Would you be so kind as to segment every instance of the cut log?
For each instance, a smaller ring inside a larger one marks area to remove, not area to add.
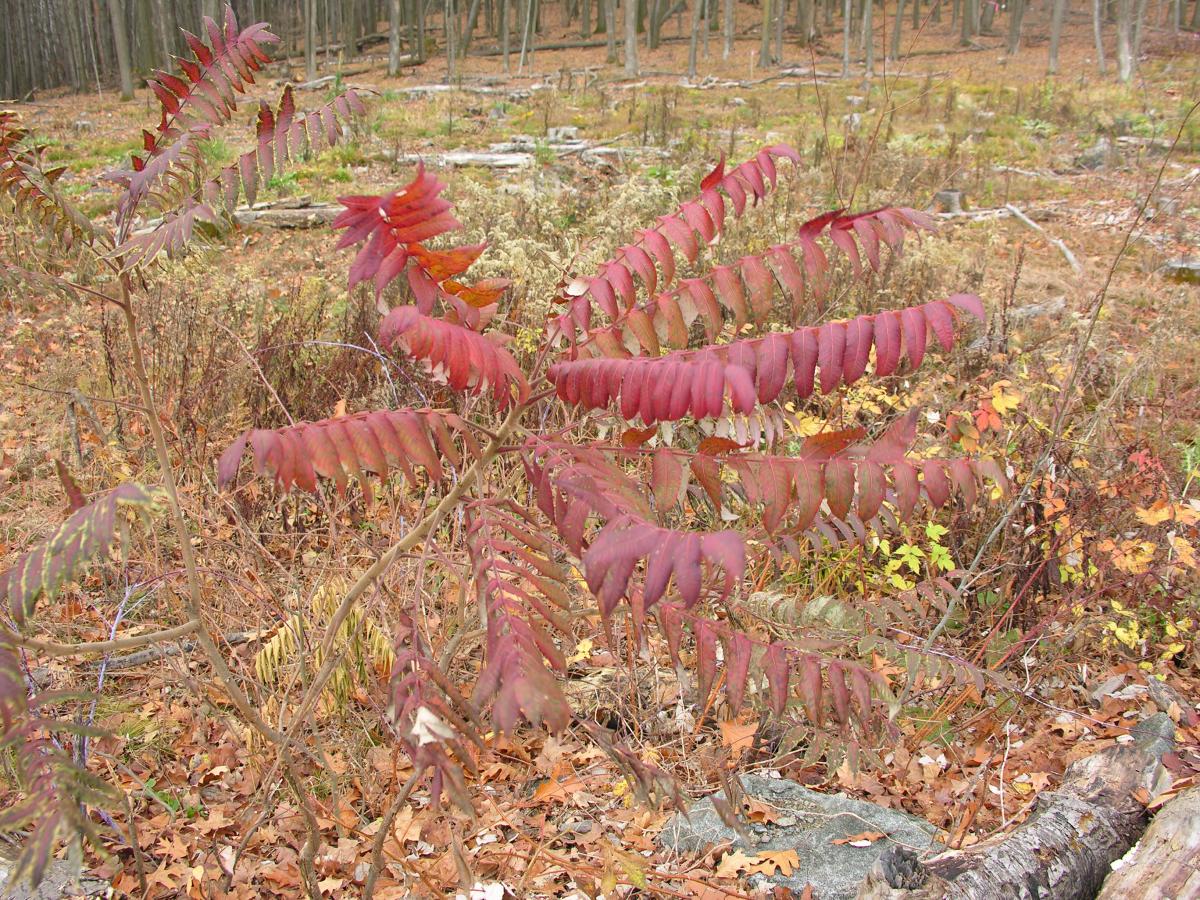
[[[859,900],[1054,900],[1092,900],[1110,870],[1111,863],[1125,854],[1144,831],[1149,815],[1134,792],[1151,789],[1159,774],[1162,755],[1172,748],[1175,723],[1159,712],[1134,729],[1134,742],[1116,745],[1071,764],[1065,773],[1060,789],[1040,795],[1035,813],[1014,831],[961,850],[949,850],[923,862],[914,851],[899,846],[884,852],[858,891]]]
[[[1136,897],[1146,900],[1183,900],[1200,897],[1200,786],[1194,786],[1166,803],[1158,813],[1138,844],[1113,866],[1114,871],[1106,880],[1097,900],[1125,900]]]

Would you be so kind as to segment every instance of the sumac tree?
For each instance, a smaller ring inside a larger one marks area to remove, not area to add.
[[[345,197],[339,248],[354,248],[347,286],[369,283],[381,308],[377,346],[416,363],[451,396],[473,397],[459,408],[379,409],[242,433],[215,462],[219,490],[240,490],[244,457],[281,492],[328,493],[332,504],[370,502],[373,482],[399,476],[430,491],[432,507],[351,583],[329,617],[320,664],[291,720],[302,724],[338,665],[333,642],[361,598],[402,554],[425,542],[459,539],[464,581],[479,602],[483,659],[470,692],[447,678],[414,609],[400,609],[388,708],[395,734],[434,793],[470,807],[467,779],[486,719],[509,736],[525,726],[565,729],[575,717],[561,689],[567,653],[590,610],[597,612],[608,639],[643,648],[653,630],[681,676],[694,669],[696,703],[707,711],[720,691],[731,715],[748,703],[834,731],[848,747],[878,732],[889,716],[880,676],[848,654],[739,626],[748,573],[894,528],[923,509],[975,503],[986,480],[1003,486],[1003,471],[994,461],[915,452],[917,414],[794,440],[788,406],[853,384],[866,375],[915,377],[931,349],[950,353],[963,327],[984,316],[981,300],[967,293],[839,320],[826,317],[835,284],[867,282],[933,221],[909,207],[827,212],[798,224],[791,239],[723,263],[732,223],[772,200],[799,155],[776,144],[733,167],[719,164],[700,182],[698,195],[638,231],[591,272],[564,276],[536,352],[519,362],[495,323],[509,282],[467,278],[485,245],[446,246],[444,236],[460,228],[442,182],[421,166],[407,185],[387,195]],[[221,24],[206,19],[202,37],[186,36],[193,58],[151,80],[162,116],[120,180],[124,191],[112,229],[88,221],[54,189],[62,170],[44,168],[41,150],[10,113],[0,114],[0,184],[22,213],[58,235],[73,253],[90,253],[102,272],[95,287],[6,263],[0,272],[108,303],[121,313],[162,481],[161,489],[118,484],[0,574],[0,599],[8,599],[12,624],[0,633],[0,742],[13,744],[31,801],[3,815],[0,828],[42,822],[25,860],[35,877],[43,869],[60,823],[77,824],[78,816],[46,817],[44,811],[95,800],[46,736],[63,724],[40,718],[20,676],[22,651],[73,654],[71,646],[44,645],[23,634],[39,597],[47,598],[112,544],[129,510],[166,509],[175,532],[186,585],[178,625],[164,632],[79,647],[77,652],[106,652],[192,634],[244,719],[274,748],[299,804],[308,802],[293,773],[295,724],[281,732],[260,717],[211,634],[192,544],[206,539],[188,526],[142,356],[137,311],[160,255],[183,252],[199,222],[214,222],[293,158],[339,141],[362,100],[352,91],[304,115],[287,87],[275,107],[259,104],[255,145],[223,170],[209,173],[198,143],[234,118],[237,95],[252,83],[273,37],[263,24],[240,30],[229,11]],[[585,722],[639,789],[662,788],[663,774]]]

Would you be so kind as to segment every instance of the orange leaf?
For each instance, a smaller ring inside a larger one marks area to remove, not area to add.
[[[728,438],[714,436],[705,438],[698,444],[698,451],[700,454],[713,456],[723,454],[735,450],[740,449],[742,445]]]
[[[850,429],[820,433],[804,439],[801,456],[833,456],[862,439],[866,433],[865,428],[858,427]]]
[[[752,721],[743,724],[733,721],[723,721],[719,723],[723,744],[738,753],[748,750],[752,744],[753,739],[757,731],[757,724]]]
[[[723,857],[716,871],[717,877],[730,878],[738,877],[739,873],[749,874],[761,874],[769,877],[776,875],[776,868],[785,877],[790,876],[799,865],[799,858],[795,850],[766,851],[758,854],[749,854],[735,848]]]
[[[419,266],[435,281],[441,281],[466,271],[478,258],[486,247],[486,242],[475,245],[466,245],[443,250],[430,250],[418,243],[408,245],[409,254]]]
[[[621,437],[621,442],[623,447],[632,448],[640,447],[657,434],[658,430],[657,424],[644,429],[628,428],[623,431]]]
[[[476,308],[483,308],[491,305],[496,302],[511,285],[511,280],[503,278],[494,278],[481,280],[473,285],[468,286],[452,280],[448,280],[443,283],[443,287],[449,292],[456,295],[463,301]]]

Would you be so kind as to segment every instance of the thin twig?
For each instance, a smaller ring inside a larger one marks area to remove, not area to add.
[[[424,773],[424,767],[417,767],[404,785],[387,810],[372,843],[371,859],[362,894],[363,900],[369,900],[373,897],[376,883],[381,870],[384,846],[396,816],[409,797],[416,784]]]

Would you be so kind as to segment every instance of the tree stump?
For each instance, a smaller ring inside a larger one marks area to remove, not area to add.
[[[937,191],[934,196],[934,203],[939,213],[954,215],[958,215],[963,212],[962,203],[963,195],[961,190],[953,189]]]

